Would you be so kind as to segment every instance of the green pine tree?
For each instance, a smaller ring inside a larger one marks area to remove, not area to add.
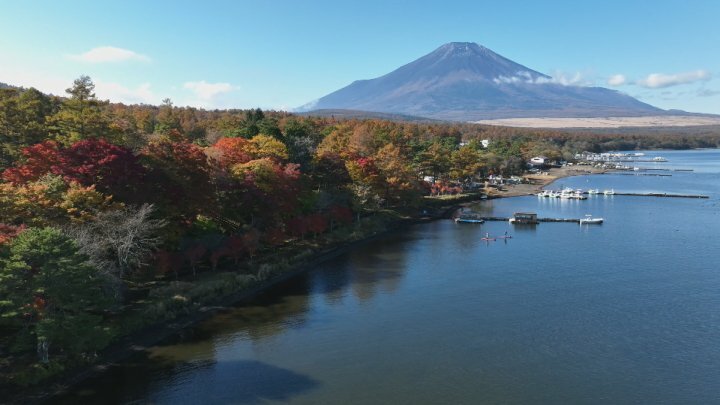
[[[78,253],[76,243],[54,228],[33,228],[22,233],[14,239],[4,251],[0,261],[0,319],[18,330],[14,344],[15,349],[26,349],[36,346],[40,360],[47,363],[49,351],[77,354],[98,349],[106,344],[108,336],[101,324],[102,314],[113,303],[104,290],[106,280],[100,271],[87,263],[87,257]]]

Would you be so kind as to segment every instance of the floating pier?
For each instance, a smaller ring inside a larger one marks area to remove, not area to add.
[[[656,197],[679,198],[686,198],[703,199],[707,199],[710,197],[706,195],[680,194],[658,193],[625,193],[615,192],[615,196],[629,196],[652,197]]]
[[[579,223],[581,219],[575,218],[536,218],[535,221],[538,222],[560,222]],[[482,217],[480,218],[486,221],[503,221],[507,222],[513,217]]]
[[[677,198],[707,199],[710,197],[707,195],[683,194],[661,193],[631,193],[615,192],[612,194],[607,195],[602,192],[597,193],[599,194],[593,194],[594,197],[603,197],[624,196],[647,197],[654,197]],[[590,195],[586,190],[581,194]]]
[[[672,174],[668,174],[650,173],[639,173],[635,172],[633,173],[616,173],[616,175],[633,176],[645,176],[664,177],[672,177]]]

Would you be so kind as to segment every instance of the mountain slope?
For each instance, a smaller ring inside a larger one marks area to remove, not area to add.
[[[525,117],[581,117],[654,115],[663,114],[662,110],[615,91],[598,87],[568,86],[556,83],[548,76],[507,59],[486,48],[474,43],[447,43],[429,54],[376,79],[355,81],[351,84],[301,108],[305,111],[315,109],[345,109],[406,114],[437,119],[462,120]]]

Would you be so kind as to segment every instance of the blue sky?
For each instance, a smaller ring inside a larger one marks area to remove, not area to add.
[[[262,1],[38,1],[0,0],[0,81],[60,94],[82,73],[92,76],[99,97],[115,101],[156,104],[168,96],[177,105],[190,105],[208,108],[295,108],[357,80],[378,77],[451,41],[476,42],[521,64],[573,84],[611,87],[659,107],[720,114],[720,1],[549,1],[532,3],[488,1]]]

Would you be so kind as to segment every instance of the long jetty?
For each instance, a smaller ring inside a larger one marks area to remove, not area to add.
[[[596,197],[628,196],[643,197],[653,197],[676,198],[682,198],[703,199],[707,199],[710,197],[707,195],[691,194],[684,194],[662,193],[641,193],[619,192],[615,192],[614,194],[606,195],[601,192],[597,194],[592,194]],[[587,195],[591,195],[585,190],[582,194]]]
[[[581,219],[575,218],[536,218],[537,222],[560,222],[579,223]],[[480,219],[487,221],[505,221],[505,222],[509,221],[511,217],[480,217]]]
[[[616,173],[616,175],[631,176],[646,176],[665,177],[672,177],[672,174],[649,173],[639,173],[635,172],[637,173]]]
[[[629,193],[615,192],[615,196],[628,196],[651,197],[655,197],[678,198],[686,198],[703,199],[707,199],[710,197],[707,195],[681,194],[663,193]],[[602,197],[602,194],[598,195]]]

